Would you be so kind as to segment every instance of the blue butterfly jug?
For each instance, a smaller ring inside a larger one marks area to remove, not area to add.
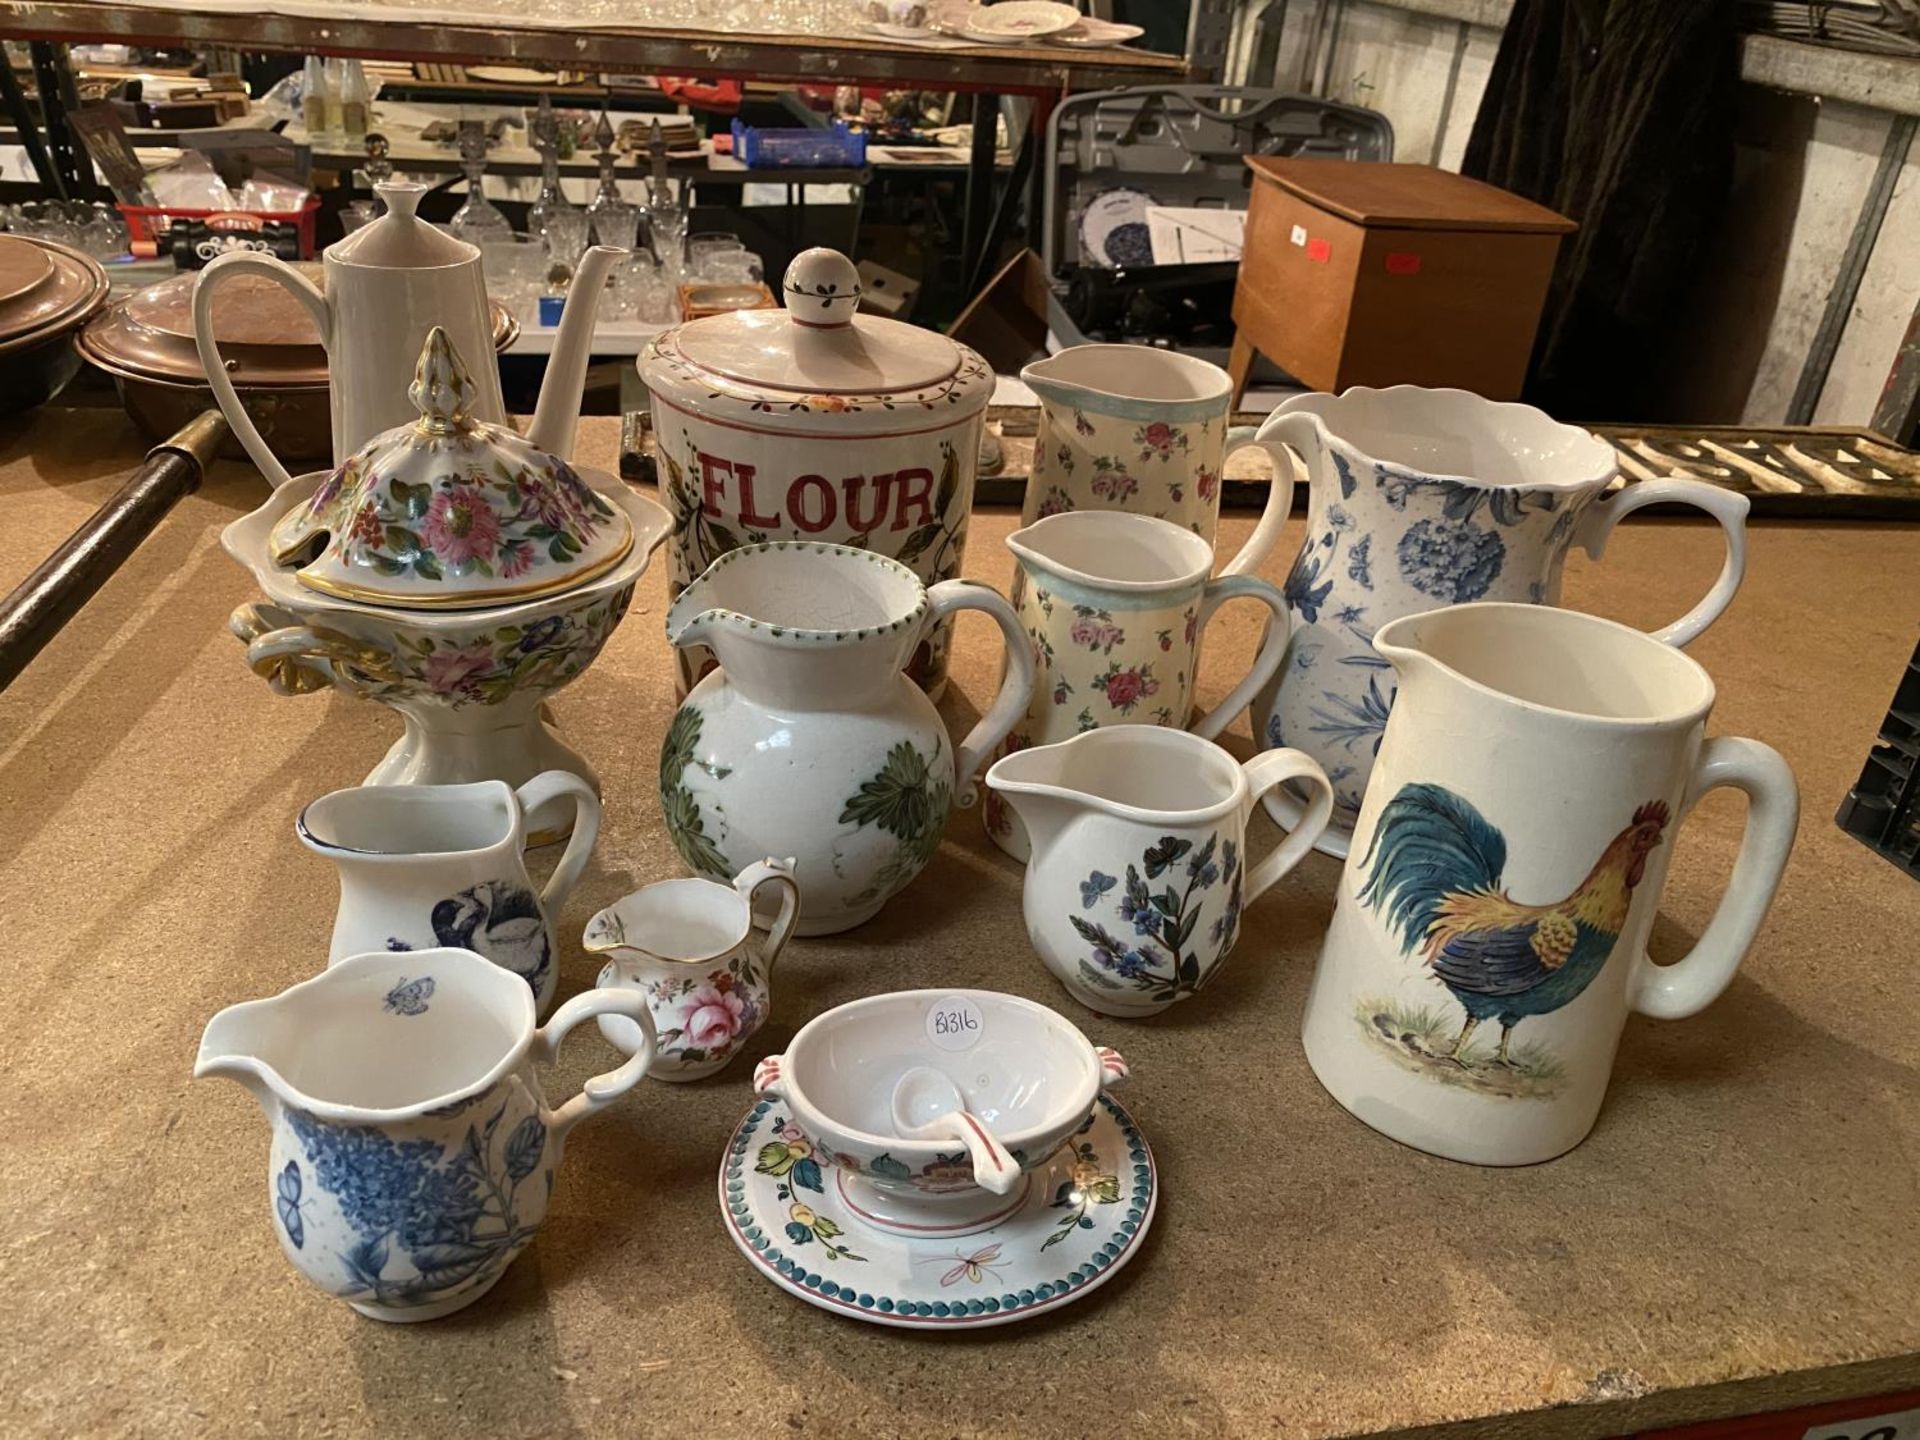
[[[1024,881],[1023,908],[1030,939],[1049,970],[1074,998],[1102,1015],[1134,1019],[1159,1013],[1208,984],[1235,945],[1242,909],[1271,887],[1307,853],[1327,822],[1333,798],[1326,777],[1309,757],[1292,750],[1267,751],[1242,765],[1212,741],[1168,727],[1129,725],[1090,730],[1060,743],[1013,752],[991,767],[985,782],[1013,808],[1025,824],[1032,851]],[[1256,862],[1247,855],[1247,821],[1261,796],[1284,781],[1298,781],[1315,794],[1305,817],[1277,847]]]
[[[262,1107],[272,1131],[267,1182],[276,1235],[287,1258],[310,1282],[372,1319],[427,1321],[463,1308],[487,1293],[542,1226],[571,1127],[637,1085],[653,1059],[656,1038],[645,997],[634,990],[595,989],[569,999],[545,1028],[536,1029],[533,994],[518,977],[468,950],[439,948],[352,956],[274,997],[234,1004],[213,1017],[203,1035],[193,1075],[240,1082]],[[558,1107],[549,1107],[534,1066],[551,1062],[568,1031],[600,1015],[626,1017],[635,1041],[633,1057]]]

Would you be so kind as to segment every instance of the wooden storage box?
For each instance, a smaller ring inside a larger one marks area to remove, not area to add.
[[[1496,399],[1514,399],[1521,391],[1559,242],[1576,224],[1557,213],[1492,186],[1429,166],[1251,155],[1245,161],[1254,172],[1242,263],[1232,310],[1237,334],[1230,364],[1237,402],[1256,351],[1314,390],[1338,391],[1354,385],[1412,384],[1459,387]]]

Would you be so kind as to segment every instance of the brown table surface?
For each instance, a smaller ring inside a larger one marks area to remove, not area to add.
[[[1315,856],[1249,911],[1236,956],[1207,992],[1151,1023],[1104,1022],[1068,1001],[1029,952],[1018,909],[1020,875],[963,813],[927,874],[863,930],[793,945],[777,972],[774,1017],[749,1048],[757,1059],[827,1005],[921,984],[1000,987],[1052,1003],[1133,1061],[1126,1101],[1156,1152],[1165,1197],[1143,1253],[1098,1294],[1029,1324],[941,1338],[892,1332],[813,1310],[753,1274],[722,1231],[714,1183],[724,1139],[750,1102],[750,1060],[698,1086],[645,1085],[576,1136],[545,1231],[488,1298],[463,1314],[421,1327],[383,1327],[310,1289],[279,1256],[263,1183],[267,1131],[242,1090],[188,1079],[200,1027],[223,1004],[282,990],[322,964],[335,900],[334,877],[291,833],[302,802],[360,779],[398,730],[386,710],[339,695],[278,698],[246,670],[224,620],[252,589],[216,536],[263,493],[250,468],[222,465],[0,700],[0,953],[13,1015],[0,1078],[0,1433],[125,1434],[1156,1436],[1234,1431],[1321,1437],[1472,1422],[1459,1433],[1583,1437],[1920,1385],[1920,975],[1920,887],[1831,824],[1914,642],[1920,529],[1777,523],[1756,527],[1745,593],[1693,652],[1720,681],[1714,732],[1756,735],[1786,752],[1805,790],[1800,842],[1769,926],[1728,995],[1693,1022],[1630,1022],[1606,1109],[1587,1143],[1555,1163],[1517,1171],[1480,1170],[1404,1150],[1348,1117],[1315,1084],[1294,1037],[1338,867]],[[657,816],[656,751],[673,704],[658,564],[604,656],[554,707],[606,782],[606,830],[563,919],[562,993],[592,981],[577,935],[595,908],[679,868]],[[110,491],[144,447],[116,414],[49,411],[0,425],[0,587],[9,587]],[[1569,603],[1652,625],[1690,605],[1720,561],[1717,530],[1636,519],[1598,567],[1575,563]],[[1677,956],[1706,923],[1738,843],[1739,802],[1712,796],[1680,836],[1654,949]],[[961,623],[953,716],[984,701],[997,668],[997,631],[976,616]],[[980,514],[967,573],[1004,586],[1011,516]],[[1216,698],[1250,653],[1252,621],[1228,611],[1202,689]],[[551,1088],[565,1094],[610,1058],[597,1036],[571,1044]],[[611,467],[616,425],[589,419],[580,458]],[[1251,521],[1232,515],[1222,542],[1237,545]]]

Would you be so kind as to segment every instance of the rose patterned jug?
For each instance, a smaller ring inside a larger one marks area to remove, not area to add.
[[[366,950],[405,951],[445,945],[473,951],[524,979],[541,1014],[551,1004],[557,984],[557,944],[551,921],[585,870],[598,834],[601,808],[591,785],[568,771],[543,772],[516,790],[498,780],[456,785],[363,786],[334,792],[309,803],[295,823],[302,844],[335,864],[341,885],[329,963]],[[539,809],[570,808],[573,816],[568,844],[545,887],[537,891],[526,870],[527,816]]]
[[[1668,644],[1684,645],[1712,624],[1731,602],[1744,573],[1747,500],[1734,493],[1691,479],[1640,482],[1602,499],[1618,468],[1610,444],[1522,404],[1492,402],[1464,391],[1400,386],[1295,397],[1283,403],[1260,429],[1267,442],[1284,442],[1301,456],[1310,486],[1306,537],[1283,586],[1295,623],[1278,682],[1254,701],[1255,734],[1269,746],[1299,748],[1319,761],[1336,787],[1336,812],[1319,848],[1344,857],[1396,689],[1391,669],[1372,647],[1374,631],[1393,618],[1482,599],[1557,605],[1565,560],[1576,545],[1597,560],[1618,521],[1648,504],[1686,504],[1708,512],[1724,528],[1728,554],[1716,582],[1695,608],[1654,635]],[[1225,569],[1234,574],[1265,544],[1260,531],[1277,535],[1286,513],[1268,508],[1246,550]],[[1285,825],[1299,813],[1299,800],[1287,789],[1268,796],[1268,812]]]
[[[762,855],[791,855],[800,890],[799,935],[833,934],[867,921],[933,859],[951,806],[974,803],[976,770],[1027,707],[1034,679],[1030,647],[1007,600],[986,585],[953,579],[928,588],[905,563],[870,551],[809,542],[778,541],[735,549],[719,558],[672,603],[667,616],[668,639],[677,648],[704,644],[721,662],[695,686],[672,719],[660,756],[660,796],[667,829],[684,862],[697,874],[725,882]],[[998,622],[1006,640],[1009,668],[992,706],[956,750],[932,701],[902,671],[916,647],[942,619],[961,609],[983,610]]]
[[[1020,563],[1019,615],[1034,649],[1035,679],[1032,701],[1005,744],[1007,752],[1051,744],[1103,726],[1131,724],[1188,727],[1202,634],[1215,612],[1229,600],[1244,597],[1266,604],[1276,621],[1248,673],[1218,706],[1187,728],[1207,740],[1216,736],[1241,713],[1281,663],[1288,614],[1279,589],[1250,575],[1209,579],[1214,553],[1207,541],[1169,521],[1126,513],[1088,511],[1055,514],[1022,529],[1006,540]],[[981,809],[989,834],[1002,849],[1020,860],[1029,858],[1028,838],[1018,814],[998,793],[989,793]]]
[[[455,1312],[485,1295],[538,1232],[546,1215],[570,1130],[641,1081],[652,1057],[651,1018],[643,998],[629,991],[590,990],[563,1003],[547,1026],[537,1030],[531,992],[513,975],[464,949],[355,955],[273,997],[233,1005],[213,1016],[202,1037],[193,1077],[231,1079],[245,1087],[265,1111],[272,1133],[266,1192],[283,1254],[309,1281],[370,1319],[422,1322]],[[534,1066],[553,1062],[563,1038],[582,1021],[604,1014],[624,1015],[646,1038],[636,1055],[558,1107],[549,1107]]]
[[[800,900],[791,862],[769,858],[745,868],[729,885],[695,877],[671,879],[646,886],[596,914],[585,928],[584,945],[589,952],[609,956],[596,984],[602,988],[631,988],[647,998],[658,1044],[651,1072],[658,1080],[697,1080],[723,1069],[771,1013],[771,971],[792,932]],[[623,1016],[602,1016],[599,1026],[611,1044],[635,1054],[644,1040],[638,1025]],[[753,931],[753,898],[766,886],[777,892],[779,907],[764,942]]]
[[[1069,510],[1120,510],[1169,520],[1212,544],[1217,530],[1222,472],[1229,453],[1248,442],[1269,451],[1275,476],[1264,513],[1274,521],[1260,527],[1228,568],[1237,574],[1256,570],[1276,543],[1292,502],[1293,472],[1285,453],[1248,429],[1228,430],[1233,383],[1225,370],[1190,355],[1133,345],[1107,344],[1072,347],[1024,368],[1020,376],[1040,401],[1039,422],[1022,514],[1023,525]]]

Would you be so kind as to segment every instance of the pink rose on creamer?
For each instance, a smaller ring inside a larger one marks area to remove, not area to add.
[[[1167,422],[1153,422],[1146,426],[1143,439],[1145,444],[1155,450],[1164,452],[1170,448],[1172,441],[1172,428]]]
[[[724,992],[710,981],[692,992],[685,1000],[681,1027],[689,1045],[708,1050],[724,1047],[735,1039],[743,1027],[746,1008],[740,997],[730,990]]]

